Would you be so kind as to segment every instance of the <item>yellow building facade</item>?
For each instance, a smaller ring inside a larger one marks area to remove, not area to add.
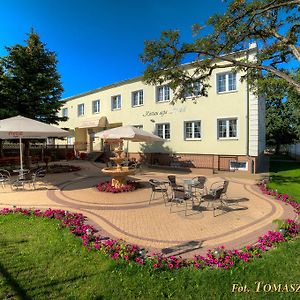
[[[149,163],[173,166],[184,166],[222,170],[238,170],[252,172],[257,172],[262,154],[265,147],[265,101],[250,92],[246,81],[241,81],[241,74],[237,73],[231,69],[222,68],[213,70],[207,97],[202,96],[188,97],[184,103],[178,102],[173,105],[170,103],[174,93],[167,85],[157,86],[145,85],[142,76],[113,84],[64,99],[65,103],[60,113],[68,117],[68,121],[61,123],[60,127],[69,128],[74,137],[68,139],[68,143],[74,144],[77,151],[105,151],[104,142],[98,138],[94,137],[94,133],[110,128],[126,125],[132,125],[140,127],[147,131],[155,133],[165,139],[164,143],[145,144],[141,143],[129,143],[128,151],[131,157],[145,160]],[[253,45],[244,53],[250,57],[255,55],[257,49]],[[195,93],[197,96],[197,89],[202,87],[195,85]]]

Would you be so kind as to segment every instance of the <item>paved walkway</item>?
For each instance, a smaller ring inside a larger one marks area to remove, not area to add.
[[[205,175],[208,179],[208,186],[213,182],[226,179],[230,181],[228,195],[230,199],[239,200],[240,206],[231,206],[231,210],[217,211],[220,215],[213,217],[213,212],[204,209],[196,210],[188,209],[188,216],[185,216],[185,205],[173,206],[172,214],[168,204],[166,207],[162,198],[157,198],[148,204],[151,192],[148,182],[150,178],[166,179],[167,174],[175,174],[179,182],[197,175],[197,169],[190,173],[177,172],[173,170],[164,171],[156,169],[147,169],[134,176],[135,180],[139,181],[142,187],[134,192],[115,194],[100,192],[95,187],[99,181],[104,181],[109,178],[100,172],[104,164],[79,161],[73,163],[80,165],[82,169],[78,172],[61,174],[47,174],[47,187],[40,185],[37,190],[11,191],[9,187],[0,188],[0,207],[12,207],[12,206],[44,209],[49,208],[58,208],[76,212],[81,212],[88,218],[88,222],[97,227],[100,235],[119,238],[154,251],[161,251],[167,254],[180,254],[187,257],[197,253],[204,254],[208,249],[212,249],[220,245],[224,245],[228,248],[239,248],[255,242],[259,236],[275,228],[271,221],[279,218],[296,217],[291,207],[274,200],[270,197],[262,195],[255,185],[257,177],[234,176],[235,174],[226,173]]]

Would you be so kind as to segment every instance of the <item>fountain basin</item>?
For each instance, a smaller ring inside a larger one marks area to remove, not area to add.
[[[112,178],[112,186],[119,188],[124,186],[127,184],[126,179],[127,176],[130,175],[134,174],[136,170],[128,168],[128,167],[117,166],[115,167],[108,167],[101,170],[102,172],[111,176]]]

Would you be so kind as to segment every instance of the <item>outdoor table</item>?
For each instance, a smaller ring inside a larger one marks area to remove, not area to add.
[[[18,175],[19,179],[23,179],[25,174],[29,173],[30,170],[28,169],[16,169],[12,170],[13,172],[14,173],[18,173]]]
[[[199,182],[198,180],[194,179],[185,179],[183,180],[185,189],[187,194],[193,197],[194,199],[195,197],[195,196],[192,190],[193,186],[197,185]]]

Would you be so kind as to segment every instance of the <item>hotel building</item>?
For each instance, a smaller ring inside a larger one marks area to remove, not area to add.
[[[146,85],[141,77],[126,80],[64,99],[65,103],[60,113],[69,118],[66,122],[61,123],[60,127],[69,128],[74,137],[68,139],[68,144],[75,144],[75,150],[88,152],[99,151],[105,151],[105,143],[100,139],[94,136],[95,133],[106,129],[126,125],[134,125],[156,134],[165,139],[164,143],[157,143],[150,144],[129,142],[128,156],[143,160],[150,164],[168,165],[175,167],[183,166],[219,170],[236,170],[254,173],[259,170],[265,145],[265,101],[251,92],[246,81],[241,81],[241,74],[227,68],[220,68],[214,70],[210,79],[210,86],[207,97],[198,95],[201,83],[194,85],[194,97],[187,97],[185,102],[177,101],[174,105],[170,104],[174,93],[166,84],[159,86]],[[254,59],[257,51],[256,44],[251,44],[248,49],[239,52],[240,57]]]

